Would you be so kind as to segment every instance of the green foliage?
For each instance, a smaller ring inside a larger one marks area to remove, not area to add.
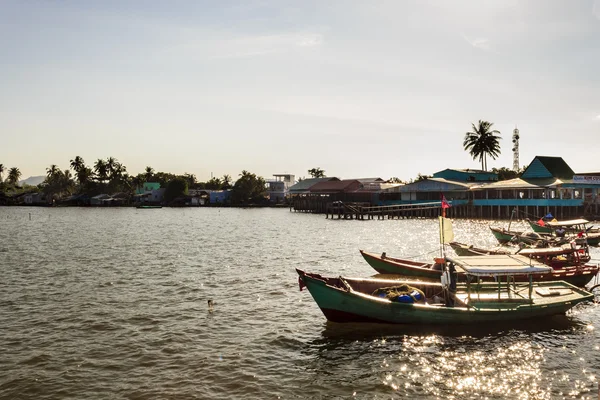
[[[232,183],[232,179],[230,175],[226,174],[221,178],[221,189],[226,190],[232,188],[231,181]]]
[[[188,191],[188,182],[183,176],[178,176],[168,182],[164,195],[164,199],[167,204],[171,203],[174,200],[179,197],[187,195]]]
[[[21,176],[21,173],[18,167],[13,167],[8,170],[7,184],[8,183],[16,186]]]
[[[245,205],[250,204],[260,204],[265,201],[266,189],[266,182],[262,177],[258,177],[254,174],[244,170],[237,181],[235,183],[232,190],[232,203]]]
[[[101,182],[107,181],[108,177],[108,168],[106,165],[105,161],[102,159],[98,159],[94,165],[94,170],[96,174],[96,179]]]
[[[496,159],[500,154],[500,149],[499,140],[501,139],[499,130],[492,130],[493,123],[487,121],[479,120],[478,125],[472,124],[472,131],[466,132],[463,143],[464,149],[469,152],[473,159],[474,160],[478,158],[481,161],[483,170],[487,171],[487,156],[489,155],[492,159]]]
[[[418,173],[417,178],[413,180],[410,181],[413,182],[418,182],[423,181],[429,178],[432,178],[432,175],[423,175],[420,173]]]
[[[222,185],[221,179],[214,177],[205,183],[204,188],[208,190],[220,190]]]
[[[502,167],[498,169],[496,168],[492,168],[492,172],[498,174],[498,181],[514,179],[519,177],[523,174],[524,170],[525,169],[520,169],[517,171],[504,167]]]
[[[75,183],[72,178],[73,177],[69,169],[62,171],[54,164],[47,168],[47,176],[44,182],[38,186],[40,187],[47,196],[54,197],[59,197],[72,194],[75,190]]]
[[[145,176],[145,182],[152,182],[152,180],[154,173],[155,172],[153,168],[149,166],[148,165],[145,169],[144,178]]]
[[[399,184],[404,183],[402,180],[397,177],[393,177],[391,178],[386,182],[391,183],[397,183]]]
[[[325,177],[325,171],[318,167],[310,169],[309,168],[308,173],[314,178],[318,178]]]
[[[174,180],[177,176],[171,173],[159,172],[158,172],[154,174],[152,178],[152,182],[156,182],[160,183],[161,187],[166,188],[168,185],[170,181]]]

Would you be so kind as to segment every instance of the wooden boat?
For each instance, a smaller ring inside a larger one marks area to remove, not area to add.
[[[556,269],[573,266],[583,265],[590,261],[589,247],[586,245],[578,246],[574,245],[567,245],[560,247],[536,248],[520,248],[514,251],[511,251],[505,248],[483,249],[456,242],[448,243],[458,256],[471,256],[484,255],[507,254],[520,254],[537,260]]]
[[[580,302],[593,300],[593,295],[568,283],[561,281],[518,284],[510,280],[513,276],[525,275],[550,274],[550,267],[529,260],[525,265],[504,255],[502,259],[491,260],[490,256],[455,258],[446,258],[444,268],[451,269],[456,265],[478,283],[457,284],[447,273],[443,282],[398,281],[385,279],[364,279],[340,277],[327,277],[298,270],[300,289],[306,287],[327,319],[334,322],[369,322],[420,325],[453,325],[476,324],[484,322],[509,322],[564,313]],[[391,299],[375,295],[382,291],[391,291],[402,286],[412,291],[408,297],[404,294]],[[480,283],[479,278],[491,276],[499,280],[495,283]],[[501,282],[501,276],[507,276],[506,282]]]
[[[441,278],[443,266],[440,259],[436,259],[434,263],[417,262],[403,259],[390,257],[383,253],[381,255],[360,250],[360,253],[370,266],[380,274],[389,274],[400,275],[412,278],[437,281]],[[583,287],[591,281],[599,271],[599,265],[580,265],[562,266],[551,270],[547,273],[534,276],[535,281],[554,281],[563,280],[571,284],[579,287]],[[516,275],[512,277],[519,282],[526,281],[530,278],[526,275]],[[458,281],[466,281],[466,275],[461,271],[458,272]],[[516,257],[529,260],[529,257],[522,255],[514,255],[510,257]],[[489,255],[486,257],[498,257],[507,255]]]
[[[526,219],[534,232],[562,237],[572,238],[576,237],[581,238],[585,237],[586,241],[590,245],[596,246],[600,244],[600,229],[591,227],[587,227],[588,221],[584,219],[580,219],[561,221],[548,221],[541,224],[537,221],[533,221]]]
[[[136,208],[139,209],[159,209],[163,207],[159,205],[158,205],[137,205]]]
[[[459,256],[471,256],[484,255],[507,254],[513,254],[516,252],[510,249],[497,247],[492,249],[485,249],[476,247],[472,245],[469,245],[453,241],[448,244],[453,248],[455,253]]]
[[[523,243],[529,245],[540,246],[544,246],[553,241],[551,235],[530,231],[514,231],[503,228],[489,226],[492,233],[500,244],[513,243]]]

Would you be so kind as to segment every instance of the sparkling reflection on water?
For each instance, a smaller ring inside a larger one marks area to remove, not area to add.
[[[439,251],[436,222],[430,220],[332,221],[320,216],[296,214],[286,210],[192,209],[163,209],[159,210],[0,208],[0,321],[4,322],[0,334],[0,398],[187,398],[216,399],[261,398],[457,398],[522,399],[597,398],[597,381],[600,369],[599,306],[581,305],[568,315],[510,326],[481,326],[458,329],[327,323],[307,291],[299,292],[295,267],[331,275],[367,276],[374,274],[358,253],[359,248],[406,257],[429,259]],[[456,239],[482,246],[496,245],[485,221],[455,221]],[[592,257],[600,260],[600,250],[592,249]],[[207,299],[214,299],[214,310],[208,310]]]

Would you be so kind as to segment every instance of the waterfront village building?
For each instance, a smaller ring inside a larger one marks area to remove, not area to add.
[[[134,197],[136,202],[145,203],[160,203],[163,201],[164,193],[166,189],[160,187],[160,183],[156,182],[146,182],[142,184],[142,187],[138,187]]]
[[[494,173],[478,170],[460,170],[448,169],[435,173],[431,178],[394,188],[382,190],[379,205],[409,204],[440,201],[442,193],[453,206],[469,206],[455,208],[456,216],[460,216],[460,211],[469,208],[469,215],[479,217],[496,217],[509,218],[514,208],[520,218],[538,218],[549,213],[558,218],[588,215],[597,216],[600,209],[600,172],[576,174],[561,157],[536,156],[519,178],[499,182]]]
[[[339,178],[331,177],[313,178],[303,180],[290,188],[289,191],[293,207],[296,211],[319,212],[326,212],[329,203],[336,202],[345,202],[362,203],[365,205],[375,204],[379,199],[379,194],[382,189],[386,188],[399,186],[399,184],[392,184],[386,183],[382,178],[365,178],[340,180]]]
[[[267,181],[268,189],[267,189],[270,202],[275,203],[280,203],[284,201],[288,194],[289,188],[295,184],[295,175],[289,174],[274,174],[275,179],[271,179]]]

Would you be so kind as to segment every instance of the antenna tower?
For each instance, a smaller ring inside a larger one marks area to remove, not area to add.
[[[519,137],[520,139],[519,131],[517,127],[515,127],[512,138],[513,148],[512,147],[513,155],[513,170],[518,172],[519,168]]]

